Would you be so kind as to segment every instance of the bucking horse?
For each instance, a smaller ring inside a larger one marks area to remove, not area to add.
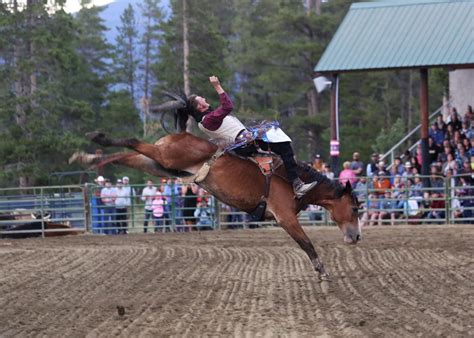
[[[355,244],[362,237],[358,217],[358,202],[349,182],[344,186],[327,178],[306,164],[298,163],[298,173],[304,182],[318,182],[314,188],[301,198],[296,198],[287,177],[283,166],[276,168],[268,185],[266,177],[255,162],[228,152],[224,152],[216,144],[187,132],[172,133],[159,139],[153,144],[143,142],[135,138],[113,139],[100,132],[93,132],[86,135],[90,140],[104,147],[124,147],[134,151],[100,155],[77,152],[71,157],[70,162],[76,161],[85,165],[103,165],[110,163],[122,165],[146,172],[157,177],[165,177],[176,176],[193,181],[224,203],[249,213],[253,212],[262,201],[263,191],[267,189],[266,206],[264,214],[265,219],[273,219],[291,236],[306,253],[319,276],[320,280],[329,280],[329,276],[311,241],[307,236],[297,218],[297,214],[309,204],[319,205],[328,210],[333,220],[339,227],[343,234],[345,242]]]

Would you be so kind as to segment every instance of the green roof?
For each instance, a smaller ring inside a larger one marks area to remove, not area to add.
[[[450,66],[474,66],[474,0],[394,0],[386,1],[357,3],[353,4],[315,68],[316,72],[336,72],[387,69]]]

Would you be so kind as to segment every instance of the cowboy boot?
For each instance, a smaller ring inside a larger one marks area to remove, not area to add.
[[[305,184],[300,178],[298,178],[293,181],[293,189],[295,194],[297,198],[301,198],[308,192],[316,186],[317,182],[313,182]]]

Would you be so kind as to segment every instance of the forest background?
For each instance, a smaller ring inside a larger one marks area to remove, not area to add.
[[[45,185],[58,183],[53,173],[84,169],[66,162],[71,154],[78,149],[94,152],[98,148],[83,137],[86,132],[100,130],[116,137],[136,137],[152,142],[166,134],[160,124],[143,113],[145,98],[153,104],[163,100],[162,90],[185,91],[205,96],[214,105],[218,105],[218,97],[208,82],[209,75],[217,75],[234,101],[235,114],[246,123],[276,119],[293,140],[299,160],[310,161],[316,153],[329,161],[329,92],[317,93],[313,84],[314,68],[354,0],[330,0],[323,3],[319,0],[172,0],[164,6],[159,0],[136,1],[121,13],[115,41],[109,43],[106,38],[107,28],[101,15],[105,7],[92,6],[89,0],[82,0],[80,12],[71,14],[64,11],[64,0],[0,0],[0,169],[0,187]],[[415,70],[345,74],[340,78],[340,124],[341,162],[350,159],[353,151],[359,151],[365,163],[373,151],[384,152],[418,123],[419,99],[419,76]],[[430,70],[430,111],[438,109],[447,90],[448,77],[447,70]],[[106,175],[111,178],[129,175],[134,183],[143,183],[144,174],[117,167],[109,167]],[[78,176],[65,176],[60,183],[77,183]]]

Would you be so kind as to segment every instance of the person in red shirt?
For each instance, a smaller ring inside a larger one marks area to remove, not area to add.
[[[179,123],[181,127],[185,125],[189,114],[195,119],[200,129],[210,137],[219,141],[230,143],[242,141],[248,136],[247,129],[238,118],[230,114],[233,109],[232,101],[222,87],[219,80],[215,75],[209,78],[211,84],[219,95],[220,99],[220,106],[214,110],[211,109],[210,105],[204,97],[196,95],[191,95],[188,100],[187,114],[182,112],[179,115]],[[260,136],[256,141],[260,148],[266,150],[270,150],[279,155],[282,159],[289,179],[292,184],[296,196],[300,198],[315,186],[318,182],[313,182],[305,184],[299,177],[297,173],[297,165],[291,143],[291,139],[279,128],[273,128],[267,129],[260,139]],[[257,149],[251,144],[246,146],[234,149],[240,156],[250,156]]]

